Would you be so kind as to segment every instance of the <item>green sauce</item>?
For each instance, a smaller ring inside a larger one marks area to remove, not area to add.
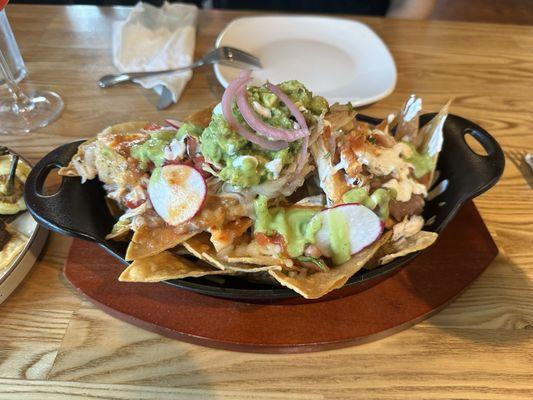
[[[379,188],[376,190],[369,196],[365,189],[359,188],[355,188],[343,194],[343,202],[348,203],[359,203],[372,210],[379,206],[378,214],[382,220],[386,220],[389,215],[389,204],[391,195],[387,189]]]
[[[406,161],[413,165],[414,169],[414,174],[417,179],[419,179],[434,169],[434,160],[429,154],[425,153],[420,153],[416,150],[412,144],[407,143],[412,151],[412,154]]]
[[[319,214],[321,208],[305,207],[274,207],[269,209],[267,206],[267,199],[261,195],[254,203],[256,218],[254,226],[254,232],[260,232],[270,236],[275,234],[279,234],[284,238],[288,255],[294,258],[302,255],[307,244],[314,243],[316,234],[323,224]]]
[[[328,225],[330,228],[330,249],[332,253],[332,262],[337,265],[348,261],[351,257],[349,238],[349,227],[343,215],[339,210],[331,209],[327,214]]]

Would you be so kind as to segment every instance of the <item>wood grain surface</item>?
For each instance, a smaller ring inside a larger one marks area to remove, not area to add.
[[[61,399],[65,398],[122,399],[310,399],[319,398],[418,399],[532,399],[533,391],[533,177],[514,156],[533,148],[533,27],[507,25],[412,21],[360,18],[381,36],[395,56],[399,73],[397,86],[393,94],[363,111],[380,117],[397,108],[412,91],[423,97],[426,110],[435,110],[450,97],[455,98],[451,111],[479,123],[499,140],[509,158],[501,183],[475,201],[500,250],[500,255],[470,289],[441,313],[408,330],[381,341],[335,351],[295,355],[258,355],[215,350],[171,340],[139,329],[112,318],[87,303],[62,279],[60,271],[71,241],[53,234],[38,262],[23,283],[0,308],[0,399]],[[60,119],[45,129],[25,136],[5,135],[0,140],[34,161],[61,143],[93,135],[111,123],[138,118],[161,120],[166,117],[180,118],[220,96],[221,90],[210,68],[198,69],[178,104],[162,112],[155,111],[155,95],[132,84],[102,91],[94,83],[99,76],[112,71],[110,44],[112,22],[126,17],[128,9],[114,8],[11,5],[6,9],[27,65],[32,84],[59,91],[67,105]],[[245,13],[212,11],[201,13],[197,41],[197,56],[211,47],[218,32],[231,20]]]

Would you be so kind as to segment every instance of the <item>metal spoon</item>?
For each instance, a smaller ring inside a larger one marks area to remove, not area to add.
[[[259,68],[263,67],[257,57],[238,49],[230,47],[220,47],[212,50],[199,60],[189,66],[185,67],[160,71],[134,72],[106,75],[97,82],[100,87],[105,88],[113,86],[117,84],[127,82],[132,80],[132,79],[186,71],[204,65],[217,63],[238,68],[243,68],[253,66]]]

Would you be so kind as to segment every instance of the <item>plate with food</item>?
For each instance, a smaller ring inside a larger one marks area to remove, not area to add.
[[[23,198],[23,187],[31,168],[30,164],[17,154],[4,147],[0,147],[0,303],[4,301],[21,281],[32,266],[44,243],[48,232],[39,226],[27,211],[26,205]]]
[[[262,63],[262,68],[253,71],[252,76],[256,82],[264,83],[267,79],[276,82],[292,79],[298,79],[306,84],[307,88],[314,92],[319,93],[330,102],[350,103],[354,106],[361,106],[375,102],[389,95],[396,85],[397,74],[395,62],[387,46],[375,32],[367,25],[358,21],[340,18],[313,16],[255,16],[235,19],[220,33],[215,43],[216,47],[229,46],[238,48],[258,57]],[[218,81],[225,87],[240,74],[238,69],[216,63],[213,68]]]
[[[411,95],[398,111],[381,120],[360,115],[350,104],[331,104],[296,80],[253,86],[249,72],[244,72],[228,86],[219,104],[208,106],[183,121],[168,120],[161,124],[147,121],[128,122],[108,127],[91,139],[65,144],[44,157],[30,174],[24,193],[28,206],[37,221],[57,232],[95,242],[124,262],[125,267],[118,279],[126,284],[163,281],[176,286],[209,295],[239,299],[274,299],[301,296],[308,299],[320,298],[341,287],[358,285],[395,271],[433,243],[463,203],[495,185],[503,170],[503,154],[497,142],[478,125],[449,113],[450,102],[437,113],[421,115],[422,100]],[[40,192],[47,174],[56,167],[64,179],[57,193],[46,196]],[[465,135],[472,135],[486,150],[487,156],[478,155],[466,144]]]

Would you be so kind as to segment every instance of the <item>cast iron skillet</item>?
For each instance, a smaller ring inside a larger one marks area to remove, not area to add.
[[[449,115],[444,126],[444,143],[437,167],[438,177],[435,184],[428,197],[424,211],[424,218],[433,222],[424,229],[438,232],[442,231],[465,202],[483,193],[495,184],[503,172],[505,162],[503,152],[494,138],[479,126],[459,116]],[[42,194],[43,184],[49,172],[56,168],[67,165],[79,146],[84,141],[77,141],[59,147],[40,160],[28,176],[24,193],[25,200],[29,210],[38,223],[53,231],[66,235],[97,243],[110,253],[126,264],[125,258],[126,242],[105,241],[105,236],[110,232],[114,222],[104,200],[105,192],[100,182],[96,179],[82,184],[80,179],[64,177],[56,194],[46,196]],[[294,292],[286,288],[261,284],[255,284],[238,277],[225,277],[220,280],[205,278],[191,278],[167,281],[171,285],[208,295],[236,299],[259,300],[272,300],[299,296]],[[361,270],[348,281],[346,286],[353,286],[388,274],[416,257],[418,252],[395,260],[390,263],[371,270]],[[464,138],[468,134],[475,138],[487,152],[487,156],[480,156],[470,149]],[[379,119],[359,115],[358,119],[375,124],[379,123]],[[426,114],[421,117],[421,124],[427,123],[435,114]]]

